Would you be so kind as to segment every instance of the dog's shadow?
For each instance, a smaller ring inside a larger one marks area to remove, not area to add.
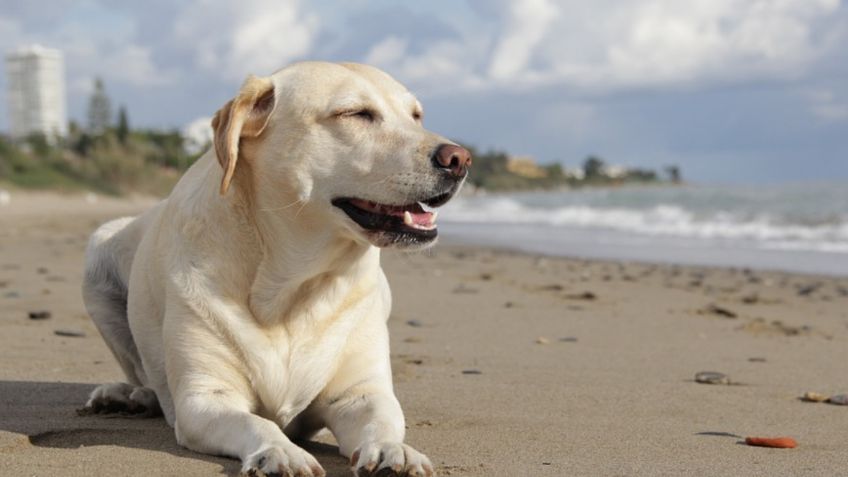
[[[37,447],[71,449],[94,446],[113,446],[121,448],[133,448],[166,453],[180,457],[195,459],[219,465],[221,475],[238,476],[241,464],[236,460],[196,453],[178,445],[172,428],[161,418],[139,418],[97,415],[89,416],[78,416],[76,410],[82,406],[93,388],[93,384],[14,381],[0,381],[0,402],[4,411],[0,416],[0,430],[26,435],[31,444]],[[347,477],[351,475],[345,458],[341,457],[336,446],[315,442],[298,443],[319,461],[327,472],[328,477]],[[117,449],[115,458],[120,459],[120,449]]]

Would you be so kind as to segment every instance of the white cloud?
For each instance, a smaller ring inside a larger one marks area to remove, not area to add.
[[[105,47],[89,38],[75,36],[61,43],[61,49],[65,56],[65,62],[72,91],[89,93],[94,76],[101,76],[107,83],[118,82],[137,87],[147,87],[164,86],[172,83],[178,76],[177,72],[160,68],[154,63],[151,49],[132,43],[121,44],[117,47]]]
[[[36,43],[61,50],[64,56],[65,69],[71,92],[90,92],[93,76],[99,76],[105,79],[108,83],[119,82],[138,87],[160,86],[170,84],[176,77],[176,72],[163,70],[155,62],[151,48],[140,45],[133,39],[133,27],[116,34],[112,31],[93,31],[90,25],[68,22],[54,28],[36,32],[18,20],[0,17],[0,43],[9,47]]]
[[[799,68],[816,59],[819,49],[812,31],[817,21],[835,12],[838,7],[838,0],[766,0],[755,2],[744,0],[708,0],[681,2],[670,0],[645,1],[630,11],[626,18],[618,17],[611,26],[622,33],[605,40],[608,45],[606,61],[598,64],[597,72],[608,73],[611,82],[623,84],[662,84],[717,79],[787,77],[796,76]]]
[[[420,54],[410,54],[406,40],[394,37],[384,40],[372,47],[362,60],[385,70],[415,90],[431,93],[478,89],[483,86],[483,80],[477,71],[485,57],[484,52],[487,45],[484,39],[467,36],[462,41],[446,40],[433,42]]]
[[[538,45],[559,13],[558,8],[548,0],[525,0],[511,2],[508,7],[509,11],[506,32],[500,39],[494,51],[488,73],[492,77],[496,79],[509,79],[526,70],[531,56]]]
[[[646,0],[636,1],[598,0],[589,4],[580,0],[500,0],[497,9],[487,5],[482,11],[487,15],[474,20],[482,23],[463,28],[459,39],[436,42],[416,55],[394,55],[392,59],[382,58],[382,65],[396,72],[401,79],[428,87],[444,83],[443,73],[459,74],[459,85],[468,88],[522,89],[545,85],[562,85],[585,91],[606,91],[641,87],[707,85],[719,82],[755,80],[785,80],[803,75],[807,67],[840,42],[835,41],[843,25],[832,20],[840,8],[839,0],[689,0]],[[488,21],[496,22],[496,28],[485,28]],[[433,69],[433,75],[421,74],[427,68]]]
[[[303,13],[298,0],[277,1],[273,0],[246,0],[239,2],[214,2],[210,0],[195,0],[187,5],[175,20],[175,35],[178,42],[191,51],[198,66],[221,77],[236,81],[243,79],[248,73],[267,75],[289,62],[307,54],[310,50],[319,25],[317,16]]]
[[[369,64],[388,64],[402,60],[406,53],[408,45],[408,40],[393,36],[389,36],[378,43],[371,48],[365,58],[365,62]]]
[[[212,142],[214,134],[211,124],[212,118],[204,116],[195,119],[184,126],[181,130],[181,134],[185,141],[185,147],[190,154],[197,154],[207,148]]]

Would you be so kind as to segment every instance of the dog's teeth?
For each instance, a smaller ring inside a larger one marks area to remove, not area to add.
[[[414,225],[413,224],[413,219],[411,213],[408,211],[404,211],[403,220],[405,225],[410,226]]]
[[[438,215],[438,211],[435,210],[431,212],[430,223],[435,223],[436,220]]]

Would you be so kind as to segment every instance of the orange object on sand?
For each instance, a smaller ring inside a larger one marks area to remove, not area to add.
[[[789,437],[766,438],[762,437],[748,437],[744,440],[746,444],[752,446],[768,447],[773,448],[793,448],[797,447],[797,443],[793,438]]]

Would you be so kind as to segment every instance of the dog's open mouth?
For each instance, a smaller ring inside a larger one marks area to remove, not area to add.
[[[447,193],[419,202],[415,202],[405,205],[389,205],[356,198],[340,198],[332,200],[332,204],[346,213],[353,221],[366,230],[374,232],[383,232],[412,240],[418,242],[425,242],[436,238],[438,234],[436,223],[437,212],[433,210],[426,210],[424,206],[435,207],[442,205],[450,199],[451,194]]]

